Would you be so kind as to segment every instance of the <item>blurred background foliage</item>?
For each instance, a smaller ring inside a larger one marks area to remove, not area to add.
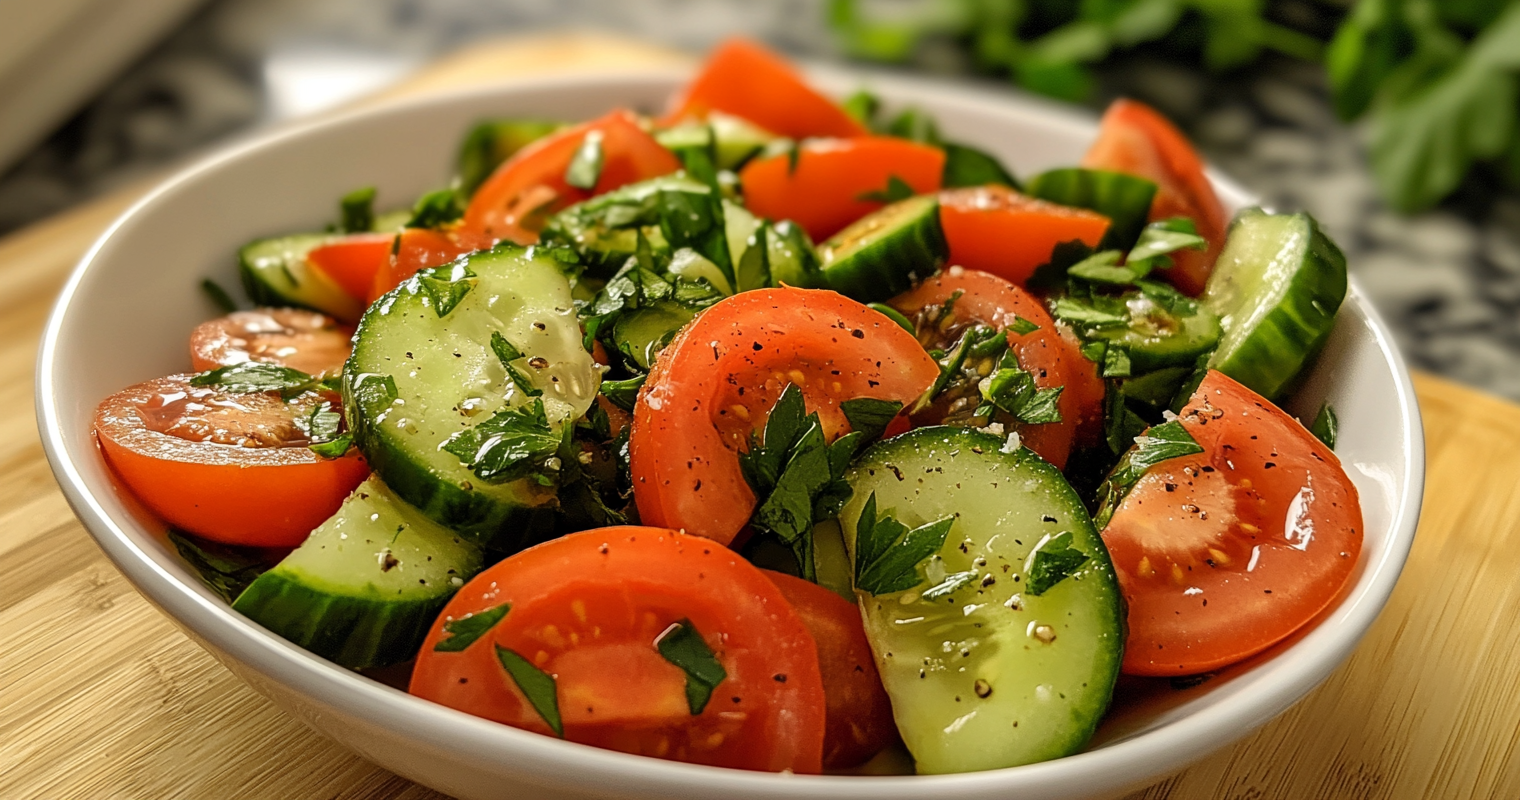
[[[1031,91],[1070,101],[1093,101],[1096,90],[1094,67],[1132,52],[1224,73],[1254,63],[1269,51],[1323,66],[1339,117],[1360,126],[1380,191],[1389,205],[1407,213],[1429,208],[1453,192],[1474,169],[1485,171],[1513,189],[1520,186],[1520,0],[1363,0],[1315,3],[1317,13],[1302,13],[1304,5],[1248,0],[830,0],[826,14],[842,50],[854,59],[923,66],[952,53],[978,71],[1005,76]]]

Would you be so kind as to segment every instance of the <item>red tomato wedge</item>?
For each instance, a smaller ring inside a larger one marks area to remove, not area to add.
[[[1121,98],[1110,105],[1102,119],[1097,140],[1083,157],[1081,166],[1123,172],[1155,181],[1159,187],[1150,212],[1151,221],[1181,216],[1193,219],[1199,234],[1209,242],[1208,250],[1181,250],[1171,254],[1176,266],[1161,273],[1184,292],[1195,296],[1202,293],[1225,238],[1228,222],[1225,210],[1204,172],[1204,164],[1185,136],[1160,114],[1143,103]]]
[[[385,268],[390,260],[397,233],[363,233],[350,235],[329,244],[318,247],[308,253],[307,259],[310,264],[331,278],[347,293],[360,300],[368,301],[371,288],[374,284],[376,273]]]
[[[1065,387],[1059,400],[1062,422],[1018,426],[1022,442],[1058,468],[1064,468],[1078,430],[1085,420],[1095,418],[1102,424],[1103,384],[1084,379],[1092,367],[1069,338],[1064,337],[1042,303],[1033,295],[996,275],[955,266],[889,302],[892,306],[914,321],[920,333],[919,343],[927,348],[951,349],[967,329],[976,323],[1005,329],[1021,317],[1039,328],[1023,335],[1007,330],[1008,341],[1022,368],[1031,373],[1037,388]],[[976,405],[974,382],[960,392],[948,391],[914,418],[915,426],[954,422],[958,414],[969,415]],[[944,303],[959,292],[948,320],[939,313]],[[1017,424],[1016,420],[999,418],[1005,424]],[[967,368],[977,371],[978,365],[968,363]]]
[[[1357,492],[1333,452],[1296,421],[1258,395],[1219,372],[1211,371],[1191,398],[1179,419],[1205,452],[1162,462],[1150,469],[1130,491],[1103,532],[1128,606],[1129,633],[1122,670],[1128,674],[1168,676],[1208,672],[1259,653],[1298,630],[1323,610],[1350,580],[1362,544],[1362,519]]]
[[[886,205],[885,201],[869,199],[869,195],[886,191],[893,176],[911,187],[915,195],[939,191],[945,155],[941,149],[899,138],[864,136],[851,139],[831,139],[804,141],[799,146],[794,170],[788,153],[752,161],[739,173],[747,207],[758,216],[771,219],[790,219],[801,225],[815,241],[823,240],[859,218]]]
[[[1072,208],[1025,196],[1007,186],[991,185],[944,190],[940,194],[940,218],[950,251],[948,263],[989,273],[1023,286],[1038,267],[1048,262],[1057,243],[1076,240],[1095,248],[1109,227],[1109,218],[1088,210]]]
[[[542,710],[551,694],[528,695],[502,664],[506,650],[553,679],[552,699],[565,739],[608,749],[706,765],[767,771],[820,772],[825,725],[825,697],[814,643],[801,618],[764,574],[734,553],[706,539],[655,528],[629,526],[595,529],[559,538],[514,555],[479,574],[449,601],[422,647],[409,687],[412,694],[508,725],[553,735],[550,719]],[[687,698],[687,673],[662,654],[656,643],[684,621],[722,666],[724,674],[697,715]],[[503,608],[504,616],[463,649],[449,651],[450,623]]]
[[[317,312],[286,308],[263,308],[250,311],[239,311],[198,325],[191,334],[190,345],[192,365],[196,371],[208,371],[223,366],[252,361],[276,364],[299,370],[318,377],[339,375],[350,352],[353,329]]]
[[[642,521],[662,527],[681,529],[728,545],[747,524],[756,501],[740,470],[737,454],[748,448],[750,432],[763,424],[787,384],[798,385],[809,411],[816,411],[830,440],[849,428],[839,403],[858,397],[910,403],[925,391],[937,377],[938,366],[911,336],[884,315],[831,291],[785,288],[748,291],[721,301],[698,316],[662,352],[635,407],[629,446],[635,499]]]
[[[440,230],[413,228],[403,231],[392,255],[388,254],[383,266],[376,272],[369,294],[370,303],[406,280],[420,270],[446,264],[463,255],[489,247],[491,243],[465,230]]]
[[[669,126],[687,118],[702,118],[713,111],[740,117],[776,134],[795,139],[810,137],[851,137],[868,135],[868,131],[838,105],[810,87],[786,61],[756,43],[742,39],[730,39],[715,50],[699,75],[671,102],[671,110],[660,124]]]
[[[817,647],[827,708],[822,766],[832,769],[850,768],[865,763],[898,738],[890,701],[881,682],[857,606],[830,590],[806,580],[770,570],[762,570],[781,591],[805,624]]]
[[[322,459],[307,447],[310,441],[296,423],[324,400],[338,405],[337,396],[308,393],[287,403],[276,393],[233,394],[189,385],[190,375],[175,375],[132,386],[104,400],[96,411],[94,428],[105,460],[146,506],[170,524],[206,538],[229,544],[264,547],[295,547],[313,529],[332,514],[370,471],[355,449],[339,459]]]
[[[679,159],[650,136],[631,112],[620,109],[598,119],[551,134],[524,147],[497,168],[473,195],[460,226],[468,234],[492,241],[508,240],[524,245],[536,242],[538,233],[548,215],[573,204],[624,185],[677,171],[681,166]],[[566,171],[588,137],[599,137],[603,163],[593,190],[572,187],[565,181]]]

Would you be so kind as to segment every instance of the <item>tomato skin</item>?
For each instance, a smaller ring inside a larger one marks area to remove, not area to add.
[[[1123,671],[1128,674],[1170,676],[1210,671],[1257,654],[1292,634],[1325,609],[1351,578],[1362,546],[1362,519],[1357,492],[1333,452],[1279,408],[1223,374],[1211,370],[1184,409],[1180,422],[1206,452],[1157,464],[1131,490],[1103,532],[1128,606],[1129,629]]]
[[[1194,220],[1199,235],[1209,242],[1206,250],[1183,250],[1172,253],[1174,267],[1161,273],[1183,292],[1195,296],[1201,294],[1224,242],[1229,219],[1205,172],[1203,162],[1186,137],[1159,113],[1144,104],[1128,99],[1119,99],[1109,106],[1102,119],[1097,139],[1082,159],[1082,167],[1119,171],[1155,181],[1159,187],[1148,218],[1153,221],[1179,216]]]
[[[461,224],[462,232],[490,243],[506,240],[525,245],[535,243],[546,215],[620,186],[674,172],[681,168],[680,160],[642,129],[637,118],[627,110],[616,110],[598,119],[548,135],[524,147],[497,168],[476,191],[469,204]],[[565,180],[566,170],[588,134],[594,130],[602,136],[603,165],[595,187],[590,191],[570,186]]]
[[[963,292],[953,307],[959,321],[976,321],[996,327],[1008,327],[1019,316],[1040,327],[1024,335],[1008,330],[1008,340],[1022,367],[1031,373],[1038,388],[1065,387],[1058,404],[1063,418],[1061,422],[1018,427],[1022,443],[1058,468],[1064,468],[1080,426],[1095,416],[1101,424],[1103,394],[1101,380],[1096,389],[1080,376],[1090,363],[1083,357],[1072,339],[1065,337],[1039,299],[1001,277],[980,271],[953,267],[929,279],[911,291],[892,299],[889,304],[911,319],[927,308],[938,308],[956,292]],[[915,418],[915,425],[937,424],[945,409],[936,409],[929,419]]]
[[[145,382],[120,391],[99,404],[94,421],[96,436],[106,461],[139,500],[168,523],[203,537],[228,544],[264,547],[295,547],[318,525],[336,511],[346,496],[370,473],[356,449],[337,459],[321,459],[299,441],[285,446],[250,446],[191,440],[153,429],[144,418],[167,406],[164,399],[187,398],[192,402],[259,406],[277,426],[293,427],[294,412],[282,412],[277,395],[229,395],[189,386],[190,375],[176,375]]]
[[[727,546],[747,524],[756,501],[740,470],[737,453],[748,448],[749,433],[762,424],[788,382],[799,385],[809,411],[816,411],[830,440],[849,427],[838,403],[862,396],[911,403],[936,379],[939,367],[909,334],[884,315],[831,291],[786,288],[755,290],[732,296],[706,310],[676,336],[654,365],[636,406],[629,445],[635,500],[643,522],[702,535]]]
[[[516,554],[477,575],[450,600],[423,645],[408,689],[412,694],[498,722],[552,735],[550,728],[521,695],[496,659],[496,646],[513,650],[556,678],[558,703],[567,740],[627,752],[730,768],[817,773],[821,769],[825,701],[816,648],[801,618],[764,574],[736,554],[705,539],[656,528],[627,526],[590,530],[556,539]],[[700,715],[691,715],[685,695],[685,674],[659,654],[654,643],[669,624],[689,619],[728,673]],[[475,642],[460,652],[436,651],[447,621],[495,608],[509,603],[507,615]]]
[[[410,228],[402,232],[398,243],[394,244],[394,253],[387,253],[387,260],[375,273],[368,300],[371,303],[421,270],[449,263],[460,256],[489,247],[490,243],[464,230],[442,230]]]
[[[863,136],[857,138],[808,140],[799,144],[795,171],[787,154],[753,160],[739,172],[746,206],[758,216],[773,219],[789,219],[801,225],[815,241],[822,241],[857,219],[886,205],[879,201],[860,199],[861,195],[885,190],[893,176],[909,184],[917,195],[939,191],[944,161],[944,151],[927,145],[893,137]]]
[[[807,580],[769,570],[761,570],[783,594],[802,619],[817,646],[823,686],[827,701],[827,721],[823,752],[823,767],[831,769],[845,769],[865,763],[898,738],[889,698],[880,679],[857,606],[831,591]]]
[[[1075,240],[1096,248],[1109,226],[1109,220],[1101,214],[1056,204],[1023,195],[1007,186],[990,185],[943,190],[940,194],[941,221],[950,250],[948,263],[993,274],[1023,287],[1037,267],[1048,262],[1056,244]]]
[[[834,102],[811,88],[787,62],[758,44],[744,39],[730,39],[715,50],[700,73],[671,103],[671,110],[661,122],[666,127],[687,118],[704,118],[711,110],[736,116],[779,135],[799,140],[808,137],[851,137],[868,135],[869,131]]]
[[[322,313],[290,308],[262,308],[250,311],[239,311],[201,324],[191,333],[190,346],[192,366],[197,371],[208,371],[223,366],[251,361],[277,364],[299,370],[318,377],[339,375],[351,349],[352,327],[340,325]]]
[[[359,300],[367,301],[377,273],[387,266],[398,233],[371,232],[353,234],[331,243],[315,248],[307,254],[308,263],[331,278],[347,293]]]

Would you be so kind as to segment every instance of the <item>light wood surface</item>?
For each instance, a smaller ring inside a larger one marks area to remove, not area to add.
[[[32,381],[38,337],[50,304],[73,264],[99,232],[131,200],[131,192],[107,198],[0,240],[0,450],[0,798],[359,800],[442,797],[357,758],[308,730],[238,681],[136,593],[101,553],[70,512],[45,464],[32,417]],[[1432,377],[1416,376],[1427,433],[1428,479],[1423,522],[1405,573],[1385,611],[1354,656],[1306,700],[1241,743],[1141,793],[1130,800],[1372,798],[1520,798],[1520,679],[1520,492],[1520,407]],[[486,46],[457,56],[407,83],[410,92],[453,86],[553,64],[680,64],[682,56],[617,40],[574,36]]]

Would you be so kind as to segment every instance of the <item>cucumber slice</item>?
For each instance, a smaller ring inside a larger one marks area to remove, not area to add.
[[[564,127],[562,122],[532,119],[497,119],[479,122],[469,132],[461,143],[456,159],[456,170],[460,183],[460,189],[467,198],[491,175],[498,166],[527,145]]]
[[[713,143],[716,155],[716,167],[721,170],[736,170],[764,149],[766,145],[779,137],[741,118],[717,112],[709,112],[706,122],[686,122],[654,134],[657,141],[666,148],[676,151],[691,147],[701,147]]]
[[[657,196],[662,192],[683,192],[708,197],[712,192],[711,188],[680,173],[628,185],[567,208],[550,219],[541,235],[541,242],[566,244],[575,250],[591,276],[608,279],[636,253],[638,237],[641,231],[656,257],[662,259],[670,257],[671,249],[661,231]]]
[[[1118,172],[1078,168],[1062,168],[1045,172],[1031,179],[1027,186],[1027,193],[1035,197],[1064,205],[1089,209],[1109,217],[1111,226],[1099,245],[1098,250],[1115,249],[1127,251],[1133,247],[1147,222],[1157,187],[1152,181]]]
[[[814,246],[807,234],[800,226],[789,220],[785,220],[769,225],[766,238],[768,273],[771,287],[790,286],[800,288],[820,288],[826,285]]]
[[[1203,304],[1222,319],[1225,334],[1208,364],[1271,400],[1281,396],[1307,361],[1325,344],[1347,290],[1346,258],[1308,213],[1271,214],[1252,208],[1237,215],[1204,292]]]
[[[331,234],[302,234],[257,240],[239,250],[240,275],[247,294],[254,304],[260,306],[305,308],[321,312],[340,320],[351,322],[358,319],[364,308],[361,302],[348,294],[335,282],[320,271],[309,267],[307,255],[310,251],[337,238]]]
[[[334,515],[314,530],[303,544],[254,581],[233,603],[233,608],[281,637],[343,666],[353,668],[385,666],[412,658],[436,617],[451,596],[482,567],[481,551],[457,534],[437,524],[401,500],[373,475],[357,488]]]
[[[436,521],[496,550],[514,551],[532,542],[550,526],[555,493],[527,479],[498,483],[484,482],[442,446],[447,440],[509,406],[523,406],[531,401],[511,379],[491,346],[492,333],[499,333],[525,355],[514,364],[540,389],[548,421],[556,427],[581,417],[594,401],[601,375],[583,344],[569,285],[556,260],[534,249],[502,244],[494,249],[465,256],[439,271],[475,275],[460,280],[470,287],[454,307],[440,318],[429,293],[430,270],[413,277],[372,305],[359,324],[352,355],[345,366],[344,397],[347,419],[370,466],[399,496]]]
[[[857,552],[857,529],[866,501],[874,495],[878,520],[888,513],[910,529],[954,515],[955,521],[938,555],[924,562],[925,581],[907,591],[877,596],[859,592],[864,622],[899,729],[920,773],[951,773],[1007,767],[1060,757],[1077,751],[1088,742],[1109,703],[1122,658],[1124,622],[1119,590],[1110,560],[1082,502],[1056,469],[1026,448],[1009,449],[1004,438],[962,427],[927,427],[876,444],[862,454],[846,476],[854,492],[839,518],[850,553]],[[1087,557],[1070,575],[1032,595],[1029,590],[1031,576],[1045,571],[1050,555],[1069,545]],[[971,573],[964,584],[938,599],[925,600],[926,589],[957,573]]]
[[[653,365],[656,358],[678,331],[694,318],[696,311],[675,302],[661,301],[629,311],[619,316],[614,326],[613,337],[619,351],[636,364],[639,370],[648,371]]]
[[[939,218],[939,203],[934,195],[920,195],[885,207],[853,223],[820,245],[818,250],[827,286],[860,302],[883,301],[908,290],[918,281],[936,272],[948,258],[948,246]]]
[[[1123,297],[1128,313],[1128,324],[1123,327],[1094,329],[1086,334],[1088,338],[1102,340],[1124,348],[1131,361],[1131,374],[1138,375],[1169,367],[1191,367],[1199,356],[1212,350],[1219,343],[1222,333],[1219,317],[1199,304],[1180,296],[1175,298],[1170,310],[1143,292],[1134,292]]]

